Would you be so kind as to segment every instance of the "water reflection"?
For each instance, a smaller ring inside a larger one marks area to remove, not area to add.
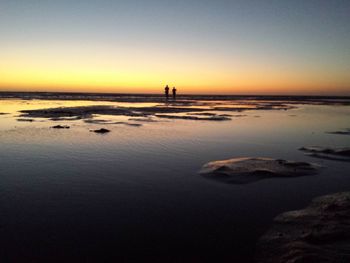
[[[58,261],[69,258],[81,261],[85,256],[90,260],[109,258],[116,259],[157,257],[166,260],[169,254],[187,261],[194,259],[205,261],[213,255],[216,259],[246,261],[253,252],[255,241],[269,225],[273,217],[281,212],[302,207],[314,196],[349,189],[350,185],[347,174],[350,168],[348,164],[325,160],[316,160],[304,155],[298,148],[305,145],[340,146],[349,146],[349,137],[325,132],[348,128],[350,109],[345,106],[305,105],[286,111],[261,110],[244,112],[243,117],[232,117],[232,121],[218,122],[183,120],[171,120],[155,122],[144,122],[142,127],[133,127],[122,125],[108,125],[109,134],[102,136],[89,131],[106,125],[87,123],[81,120],[59,122],[37,117],[34,122],[17,122],[18,110],[69,106],[110,105],[141,107],[146,106],[152,107],[160,103],[129,103],[84,101],[0,100],[0,112],[8,112],[10,115],[0,115],[0,134],[1,240],[6,258],[10,261],[29,259],[36,261]],[[271,179],[243,186],[235,186],[216,183],[204,179],[196,173],[205,162],[242,156],[259,156],[321,163],[325,168],[318,176],[288,179]],[[117,121],[129,121],[127,116],[97,115],[93,118]],[[49,127],[58,124],[69,124],[71,129],[56,130]],[[224,106],[228,102],[219,102]]]

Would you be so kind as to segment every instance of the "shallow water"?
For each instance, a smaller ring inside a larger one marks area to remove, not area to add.
[[[10,113],[0,116],[0,234],[2,257],[5,262],[60,262],[64,261],[87,262],[109,262],[115,260],[126,261],[146,259],[185,262],[228,261],[249,262],[254,252],[254,246],[258,238],[271,224],[274,217],[281,212],[301,208],[317,195],[350,190],[350,163],[318,159],[307,156],[297,148],[310,145],[350,147],[350,136],[325,133],[350,127],[350,106],[299,105],[297,109],[277,111],[271,110],[245,111],[243,117],[232,117],[232,121],[162,120],[155,122],[144,122],[142,127],[114,125],[89,124],[82,120],[58,122],[36,117],[33,122],[18,122],[18,110],[73,106],[104,105],[133,106],[154,106],[160,103],[128,103],[93,101],[17,100],[0,100],[0,112]],[[319,175],[286,179],[274,178],[243,185],[229,185],[206,179],[197,174],[202,165],[210,161],[245,156],[269,157],[312,162],[324,165]],[[94,116],[98,118],[119,121],[128,121],[126,116]],[[98,135],[89,130],[105,127],[112,131],[108,134]],[[55,130],[49,127],[57,124],[70,125],[70,129]],[[218,101],[219,107],[229,103]]]

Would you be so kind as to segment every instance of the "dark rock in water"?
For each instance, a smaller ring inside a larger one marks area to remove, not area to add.
[[[249,115],[243,114],[234,114],[236,115],[232,115],[230,116],[237,117],[244,117]],[[223,114],[219,116],[224,116],[224,114]]]
[[[331,148],[315,146],[312,146],[308,147],[304,147],[300,148],[300,150],[310,152],[320,153],[331,154],[337,155],[350,156],[350,149],[349,147],[339,148]]]
[[[102,134],[110,132],[110,130],[103,128],[96,130],[92,130],[93,132]]]
[[[106,120],[94,119],[88,119],[83,121],[86,123],[96,124],[113,125],[124,125],[138,127],[142,126],[142,124],[138,123],[132,123],[120,121],[117,122],[113,121]]]
[[[129,118],[128,120],[132,121],[141,122],[158,122],[158,121],[153,119],[150,117],[146,118]]]
[[[0,112],[0,115],[6,115],[10,113],[8,113]]]
[[[22,122],[31,122],[35,121],[32,119],[20,118],[21,119],[17,119],[17,121]]]
[[[231,116],[240,117],[245,115],[236,114],[238,115],[224,114],[220,114],[217,116],[224,117],[233,117]]]
[[[254,158],[244,157],[242,158],[235,158],[227,160],[209,162],[203,166],[200,172],[203,176],[221,181],[227,183],[240,184],[249,183],[266,178],[275,177],[294,177],[317,174],[319,166],[317,165],[305,162],[297,162],[278,159],[262,158]]]
[[[85,123],[96,124],[113,124],[114,122],[106,120],[97,119],[93,119],[92,118],[84,120]]]
[[[231,118],[223,116],[218,116],[218,115],[206,117],[201,117],[190,115],[162,115],[156,114],[156,117],[161,118],[172,119],[176,119],[193,120],[211,121],[224,121],[231,120]]]
[[[140,123],[133,123],[125,122],[119,121],[121,122],[115,122],[112,124],[120,124],[130,126],[136,127],[140,127],[143,125]]]
[[[138,123],[129,123],[125,122],[122,124],[129,126],[135,127],[139,127],[144,126],[142,124]]]
[[[321,147],[317,146],[311,146],[307,147],[303,147],[298,150],[308,152],[310,156],[318,158],[333,160],[342,161],[350,161],[350,149],[349,147],[337,148]]]
[[[68,117],[55,117],[49,118],[50,120],[55,121],[72,121],[79,120],[84,118],[88,118],[92,116],[90,115],[86,115],[82,116]]]
[[[192,115],[207,116],[217,116],[217,114],[216,113],[206,112],[201,112],[199,113],[187,113],[187,115]]]
[[[325,262],[329,263],[350,262],[350,192],[343,192],[319,197],[313,200],[309,206],[302,210],[292,211],[281,214],[274,219],[274,225],[266,234],[262,236],[257,245],[257,251],[255,259],[256,263],[305,262]]]
[[[338,131],[328,132],[326,133],[331,134],[346,135],[350,135],[350,129],[344,129],[346,130]]]
[[[58,129],[69,129],[70,127],[71,126],[63,125],[54,125],[56,126],[52,126],[51,128]]]

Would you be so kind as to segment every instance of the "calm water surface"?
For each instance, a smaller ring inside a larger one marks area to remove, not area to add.
[[[1,258],[6,262],[104,262],[131,261],[140,262],[148,260],[172,262],[211,262],[215,260],[223,262],[249,262],[257,240],[271,224],[274,217],[281,212],[304,207],[314,196],[350,189],[350,163],[315,159],[304,155],[298,148],[308,145],[333,146],[350,146],[350,136],[324,133],[350,127],[350,106],[322,106],[300,105],[298,109],[283,111],[254,111],[244,112],[248,116],[234,118],[230,121],[220,122],[182,120],[162,120],[158,122],[146,123],[141,127],[87,124],[80,120],[60,122],[38,119],[33,122],[18,122],[19,110],[64,106],[109,105],[131,106],[136,104],[128,103],[85,101],[7,100],[0,100],[0,112],[10,113],[0,116],[0,226]],[[324,167],[319,175],[289,179],[269,179],[245,185],[228,185],[202,178],[197,172],[205,162],[243,156],[271,157],[319,163]],[[98,135],[88,130],[105,127],[113,131],[105,135]],[[59,130],[48,128],[55,124],[68,124],[72,128]],[[125,121],[125,117],[108,116],[109,119]],[[139,103],[135,106],[151,106],[156,104]]]

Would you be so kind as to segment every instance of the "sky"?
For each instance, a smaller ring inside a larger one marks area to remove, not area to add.
[[[165,85],[176,86],[179,93],[236,94],[301,94],[324,95],[350,95],[350,0],[295,0],[291,1],[275,0],[171,0],[98,0],[69,0],[0,0],[0,91],[33,91],[154,93],[161,92]]]

